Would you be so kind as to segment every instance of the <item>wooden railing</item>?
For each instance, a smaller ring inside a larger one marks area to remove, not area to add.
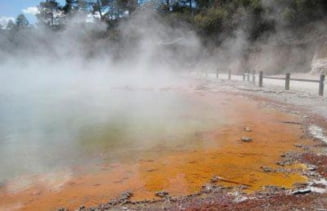
[[[285,77],[265,76],[263,72],[264,71],[260,71],[258,75],[259,75],[258,82],[259,87],[263,87],[264,83],[264,79],[282,80],[285,81],[285,90],[290,90],[291,81],[308,82],[313,83],[317,83],[319,84],[318,88],[318,92],[319,96],[323,96],[324,95],[325,75],[321,74],[319,80],[307,79],[293,78],[291,77],[291,73],[287,73],[286,72]],[[242,75],[243,81],[252,81],[253,84],[256,84],[256,76],[257,74],[254,70],[253,72],[249,72],[245,73]],[[230,71],[228,71],[228,80],[232,80],[232,72]],[[219,78],[219,71],[217,70],[216,74],[216,78]]]

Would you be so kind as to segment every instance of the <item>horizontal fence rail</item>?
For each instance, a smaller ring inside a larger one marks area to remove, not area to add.
[[[258,76],[258,85],[259,87],[263,87],[264,83],[264,79],[268,79],[279,80],[285,81],[285,90],[290,90],[291,86],[291,81],[305,82],[314,83],[318,83],[318,92],[319,96],[323,96],[324,94],[325,80],[325,75],[320,75],[320,79],[319,80],[309,79],[293,78],[291,77],[291,73],[287,73],[286,72],[285,77],[267,76],[264,75],[263,71],[260,71],[259,74],[258,74],[254,71],[250,72],[251,71],[244,73],[242,76],[243,81],[252,81],[253,84],[256,84],[256,80],[257,74]],[[232,73],[230,69],[227,73],[227,78],[228,80],[232,80]],[[216,76],[217,80],[219,78],[220,74],[219,70],[217,70],[216,72]],[[236,75],[239,76],[241,75]]]
[[[285,90],[289,90],[290,88],[290,81],[308,82],[315,83],[319,83],[318,93],[320,97],[324,95],[324,93],[325,75],[321,75],[320,78],[320,80],[304,79],[295,78],[291,78],[291,74],[290,73],[286,73],[285,78],[275,77],[268,76],[264,76],[262,70],[259,75],[261,83],[261,84],[258,85],[261,87],[263,86],[263,80],[264,78],[267,79],[281,80],[285,80]]]
[[[320,80],[304,79],[292,78],[289,80],[293,81],[308,82],[319,83],[320,81]],[[281,80],[285,80],[285,78],[276,77],[268,76],[264,76],[265,79],[270,79]]]

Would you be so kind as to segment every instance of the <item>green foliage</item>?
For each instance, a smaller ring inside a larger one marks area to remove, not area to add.
[[[15,24],[12,20],[9,20],[6,27],[8,30],[12,30],[15,29],[16,25]]]
[[[281,16],[284,23],[288,26],[296,26],[304,24],[322,17],[326,16],[327,8],[327,1],[323,0],[286,0],[284,1],[278,0],[281,12]]]
[[[165,22],[176,27],[186,23],[195,29],[203,39],[210,39],[219,40],[221,36],[231,36],[238,29],[242,29],[247,35],[249,40],[254,40],[258,39],[267,32],[272,32],[277,26],[287,27],[291,29],[310,22],[327,16],[327,0],[274,0],[276,1],[262,0],[145,0],[143,5],[137,0],[66,0],[65,5],[61,7],[56,0],[44,0],[39,5],[40,12],[37,16],[40,23],[56,29],[65,23],[65,19],[73,16],[78,13],[91,14],[99,14],[101,21],[107,23],[109,30],[115,31],[120,21],[133,17],[132,13],[139,7],[147,7],[156,10]],[[20,16],[16,21],[16,24],[23,27],[29,24],[24,16]],[[117,40],[117,34],[108,32],[115,37]]]
[[[40,23],[48,26],[53,28],[59,25],[59,21],[58,23],[59,17],[58,18],[59,8],[59,3],[55,0],[48,0],[40,2],[40,3],[38,7],[39,11],[39,13],[37,16],[38,19]]]
[[[28,27],[29,26],[29,22],[26,17],[22,14],[20,14],[16,19],[16,25],[18,29],[23,29]]]
[[[211,8],[203,12],[200,13],[194,17],[194,22],[197,28],[201,31],[205,33],[211,34],[215,32],[217,32],[221,30],[225,19],[227,18],[228,14],[229,13],[225,10],[221,8]]]

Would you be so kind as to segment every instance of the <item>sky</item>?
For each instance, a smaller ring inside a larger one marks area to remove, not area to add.
[[[37,22],[36,16],[34,15],[38,12],[37,7],[41,1],[46,1],[44,0],[0,0],[0,28],[4,28],[7,24],[9,20],[15,21],[16,17],[20,14],[24,14],[27,18],[31,24],[33,24]],[[65,4],[65,0],[57,0],[57,1],[60,5],[64,5]],[[148,0],[139,0],[139,4],[141,2],[145,2]]]
[[[23,13],[29,20],[32,24],[36,21],[35,14],[36,9],[35,7],[39,4],[41,0],[0,0],[0,24],[2,25],[6,24],[7,21],[11,19],[11,20],[15,19],[18,15]],[[58,0],[59,3],[63,5],[65,1],[66,0]]]

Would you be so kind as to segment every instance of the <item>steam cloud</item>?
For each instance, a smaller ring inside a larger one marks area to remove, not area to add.
[[[19,31],[13,35],[1,33],[0,42],[1,47],[0,54],[0,118],[0,183],[10,178],[26,173],[38,173],[63,167],[68,164],[75,164],[80,162],[80,151],[74,140],[81,139],[81,135],[89,126],[94,127],[108,121],[115,121],[126,118],[128,122],[133,122],[135,117],[138,113],[146,113],[163,118],[168,111],[166,107],[154,103],[150,94],[135,91],[129,94],[128,89],[142,90],[150,88],[156,90],[163,88],[182,86],[186,82],[176,77],[175,72],[182,69],[186,70],[191,65],[190,60],[198,55],[200,43],[194,32],[185,27],[175,28],[169,27],[162,22],[158,16],[148,10],[143,10],[135,13],[135,17],[120,24],[118,32],[121,40],[109,39],[106,29],[106,25],[102,23],[85,23],[85,17],[77,16],[71,19],[64,31],[54,32],[40,26],[36,29],[26,29]],[[161,99],[154,99],[167,106],[176,104],[176,98],[167,96],[164,103]],[[130,130],[127,123],[126,130]],[[119,90],[128,90],[120,93]]]
[[[84,123],[96,119],[103,121],[108,118],[114,118],[114,113],[118,111],[126,116],[151,109],[151,105],[122,106],[119,102],[122,98],[130,97],[111,94],[112,88],[152,88],[156,89],[185,85],[185,80],[180,80],[179,73],[187,71],[214,71],[218,68],[223,70],[230,69],[234,72],[243,72],[247,70],[262,70],[269,73],[293,72],[309,72],[318,44],[315,40],[327,31],[326,26],[319,22],[295,31],[290,31],[284,28],[282,23],[276,28],[276,32],[268,34],[253,42],[248,39],[247,27],[251,27],[254,20],[250,18],[244,18],[244,22],[231,36],[224,39],[218,48],[204,47],[196,34],[186,25],[170,26],[151,10],[141,9],[133,14],[133,18],[121,22],[115,33],[107,32],[105,23],[87,23],[84,17],[76,16],[71,19],[64,30],[55,32],[41,26],[34,30],[26,29],[13,34],[0,32],[0,118],[0,172],[11,166],[20,166],[12,172],[0,173],[0,182],[26,171],[37,172],[61,164],[54,158],[74,153],[74,146],[71,142],[78,134]],[[278,8],[272,8],[266,18],[278,21]],[[133,96],[145,101],[148,97],[141,95]],[[308,42],[297,42],[297,40],[313,40]],[[308,33],[308,28],[315,32],[315,34]],[[11,155],[16,155],[15,159],[8,159]],[[32,7],[27,12],[36,12]],[[266,7],[272,7],[268,0]],[[170,99],[172,104],[176,103],[175,99]],[[49,146],[45,152],[43,146]],[[168,112],[163,109],[159,113]],[[55,124],[60,126],[53,129]]]

